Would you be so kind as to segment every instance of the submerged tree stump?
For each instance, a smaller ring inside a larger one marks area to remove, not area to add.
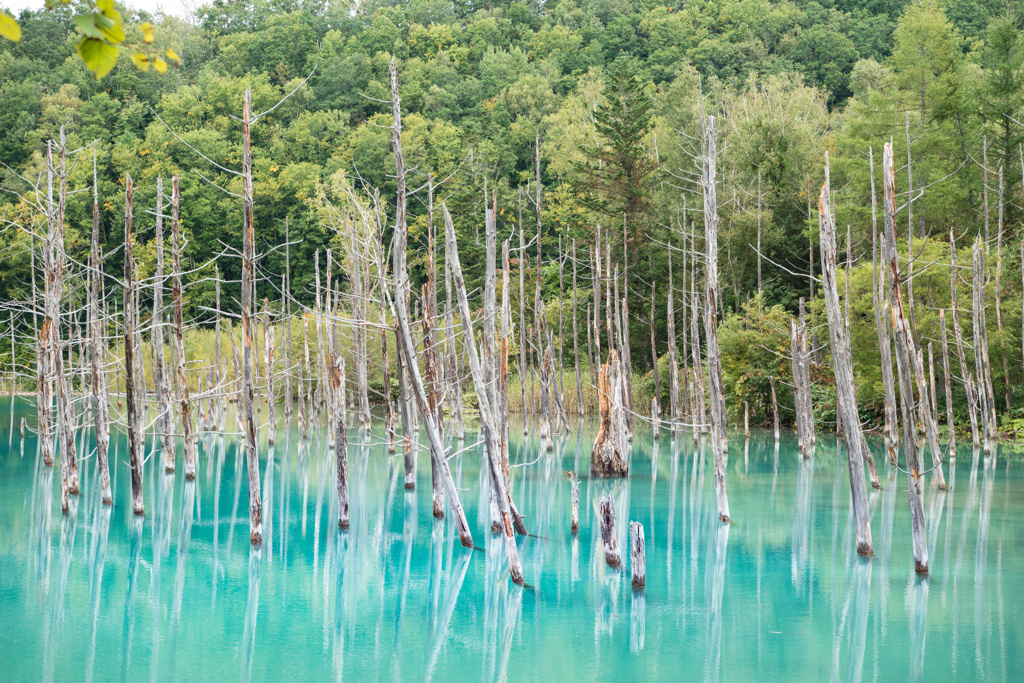
[[[618,539],[615,529],[615,521],[613,497],[609,495],[601,499],[599,511],[601,535],[605,550],[605,558],[608,565],[618,567],[621,563],[621,556],[619,548]]]
[[[645,588],[645,543],[643,526],[638,522],[630,521],[629,525],[630,539],[631,586],[635,589]]]
[[[622,368],[616,352],[613,348],[609,352],[608,363],[601,367],[598,384],[599,404],[601,424],[591,454],[591,472],[593,476],[612,477],[619,477],[628,475],[628,466],[627,455],[628,451],[627,430],[625,419],[625,409],[622,399]]]

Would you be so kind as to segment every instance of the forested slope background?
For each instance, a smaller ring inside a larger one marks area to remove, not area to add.
[[[391,153],[388,64],[397,59],[402,98],[403,140],[410,188],[410,259],[415,289],[425,276],[428,180],[452,212],[470,287],[483,278],[484,206],[497,202],[499,239],[535,234],[536,177],[540,178],[544,301],[558,306],[558,261],[576,240],[582,306],[591,294],[591,250],[598,224],[611,240],[614,263],[629,262],[634,369],[651,369],[649,300],[654,285],[657,354],[665,354],[668,247],[701,251],[700,109],[717,117],[719,135],[720,265],[723,312],[722,346],[731,406],[766,393],[768,376],[786,376],[789,317],[807,296],[813,321],[824,317],[809,277],[816,257],[817,203],[826,151],[831,161],[837,225],[850,230],[850,295],[855,365],[865,420],[880,414],[881,394],[871,295],[872,226],[869,148],[878,174],[882,143],[893,141],[901,205],[913,200],[897,217],[904,257],[909,239],[915,244],[917,324],[925,341],[938,338],[938,309],[949,307],[949,242],[952,235],[966,265],[974,237],[988,238],[993,253],[1002,244],[1002,320],[990,335],[996,383],[1014,388],[1022,374],[1020,254],[1024,125],[1024,3],[970,0],[770,2],[764,0],[692,1],[677,5],[619,0],[481,3],[412,0],[408,2],[215,1],[188,21],[124,10],[128,32],[150,20],[160,48],[173,47],[183,62],[163,74],[138,71],[125,53],[109,76],[97,81],[73,51],[78,35],[70,9],[21,13],[22,42],[0,41],[0,220],[0,300],[29,300],[31,210],[19,197],[44,170],[45,143],[65,129],[73,149],[95,143],[107,273],[120,273],[125,174],[134,178],[136,215],[155,204],[155,179],[180,174],[187,277],[185,315],[201,322],[213,300],[211,254],[241,248],[240,180],[209,162],[235,169],[241,164],[241,93],[251,87],[255,112],[266,110],[309,77],[308,82],[253,128],[256,237],[260,277],[281,282],[286,224],[291,240],[291,294],[311,303],[316,254],[339,246],[337,205],[353,192],[365,198],[378,188],[384,214],[394,216],[394,160]],[[75,169],[67,215],[68,257],[86,262],[91,216],[91,151]],[[147,216],[137,223],[137,258],[143,278],[154,268],[153,220]],[[225,309],[237,308],[240,258],[220,258]],[[753,419],[767,419],[766,404],[757,399]],[[533,250],[514,266],[537,268]]]

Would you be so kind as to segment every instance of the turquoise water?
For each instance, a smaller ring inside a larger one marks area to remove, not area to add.
[[[650,431],[637,428],[628,481],[589,480],[585,475],[596,424],[583,423],[548,456],[513,427],[513,492],[533,536],[518,539],[527,587],[509,582],[501,541],[490,534],[475,432],[467,432],[467,449],[451,461],[478,549],[463,550],[451,523],[431,517],[429,452],[421,446],[416,491],[402,489],[402,462],[350,430],[351,530],[337,531],[331,462],[319,433],[306,448],[293,430],[279,429],[275,449],[260,448],[265,542],[258,551],[249,546],[244,462],[234,436],[202,439],[198,478],[192,483],[147,463],[144,519],[132,515],[125,439],[117,434],[111,444],[115,504],[112,510],[99,504],[95,457],[81,464],[82,492],[66,518],[60,511],[59,472],[41,466],[34,435],[17,431],[21,416],[36,421],[28,402],[0,401],[0,679],[13,681],[320,680],[722,680],[791,681],[1020,680],[1024,674],[1024,484],[1019,456],[1008,460],[1003,449],[992,469],[962,449],[947,493],[925,486],[932,573],[926,580],[914,576],[905,476],[885,469],[882,491],[869,490],[875,555],[867,560],[854,554],[845,454],[831,435],[821,435],[813,461],[800,461],[793,436],[785,434],[778,449],[769,433],[732,434],[727,477],[733,524],[717,522],[710,462],[689,437],[653,443]],[[633,593],[628,574],[605,566],[596,514],[597,500],[609,491],[615,494],[623,549],[628,519],[646,528],[647,589]],[[570,490],[564,471],[582,472],[579,536],[569,534]]]

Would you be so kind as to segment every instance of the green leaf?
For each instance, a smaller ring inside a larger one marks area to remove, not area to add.
[[[113,69],[117,61],[119,52],[117,47],[102,40],[87,37],[83,37],[76,45],[76,51],[83,60],[88,68],[93,72],[97,79],[104,77]]]
[[[79,29],[86,36],[92,38],[99,39],[103,39],[103,34],[97,23],[97,17],[102,16],[92,13],[75,15],[74,20]]]
[[[0,36],[17,43],[21,40],[21,29],[17,22],[11,17],[5,13],[0,12]]]

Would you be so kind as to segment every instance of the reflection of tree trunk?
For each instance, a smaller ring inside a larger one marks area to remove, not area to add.
[[[718,681],[719,675],[722,644],[722,605],[724,589],[724,576],[730,525],[724,523],[717,528],[715,535],[715,547],[708,549],[708,569],[706,583],[709,596],[708,611],[706,660],[706,680],[714,683]],[[709,546],[711,541],[709,536]]]

